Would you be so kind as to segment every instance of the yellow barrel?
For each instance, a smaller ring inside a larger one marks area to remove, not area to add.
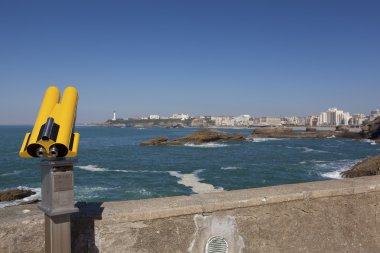
[[[59,116],[55,118],[57,119],[57,123],[60,127],[56,142],[56,146],[60,149],[66,147],[66,151],[62,153],[66,155],[68,151],[72,137],[73,130],[75,122],[76,114],[76,110],[78,99],[78,95],[77,90],[73,87],[67,87],[64,92],[61,101],[59,109]]]
[[[46,123],[46,121],[53,109],[55,105],[59,102],[60,94],[58,87],[50,86],[46,91],[37,117],[34,126],[33,130],[30,137],[30,143],[34,143],[38,141],[37,140],[42,125]]]

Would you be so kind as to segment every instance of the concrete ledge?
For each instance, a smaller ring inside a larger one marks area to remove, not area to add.
[[[223,237],[228,243],[230,252],[263,252],[268,253],[279,252],[283,253],[306,252],[329,252],[333,253],[380,252],[380,176],[376,176],[315,182],[196,195],[142,200],[99,203],[77,203],[80,213],[72,215],[71,221],[72,239],[72,252],[133,252],[189,252],[196,253],[203,252],[208,239],[216,235]],[[44,220],[42,212],[37,209],[36,204],[0,209],[0,252],[44,252]]]
[[[122,217],[127,221],[139,221],[164,218],[201,213],[208,213],[225,210],[265,205],[298,200],[308,200],[320,198],[358,194],[376,191],[380,191],[380,176],[370,176],[350,179],[338,180],[330,180],[297,184],[293,184],[269,187],[229,191],[196,195],[188,196],[170,197],[153,199],[115,202],[107,202],[103,204],[104,210],[103,216]]]

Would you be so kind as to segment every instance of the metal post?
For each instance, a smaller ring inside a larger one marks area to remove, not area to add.
[[[45,214],[45,253],[71,253],[71,241],[70,218],[70,214],[68,214],[57,216],[49,216]]]
[[[74,207],[74,187],[73,160],[67,160],[60,158],[62,159],[49,159],[41,161],[41,194],[42,200],[38,206],[45,214],[45,253],[71,253],[71,240],[70,217],[71,213],[78,212],[78,208]]]

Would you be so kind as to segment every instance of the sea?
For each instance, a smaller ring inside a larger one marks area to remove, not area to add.
[[[280,139],[258,138],[244,143],[210,143],[198,145],[191,143],[181,146],[141,146],[140,143],[156,137],[165,136],[172,139],[187,135],[200,129],[192,128],[107,128],[86,126],[75,128],[81,135],[77,160],[74,168],[75,194],[76,201],[112,201],[131,200],[234,190],[304,182],[339,179],[340,173],[362,160],[380,153],[380,145],[374,145],[368,140],[355,140],[336,138],[312,139]],[[18,153],[26,132],[31,131],[33,126],[0,126],[0,191],[14,188],[32,189],[36,194],[22,200],[10,202],[0,202],[0,208],[40,199],[40,158],[28,159],[20,158]],[[221,129],[228,132],[241,132],[248,136],[253,129]]]

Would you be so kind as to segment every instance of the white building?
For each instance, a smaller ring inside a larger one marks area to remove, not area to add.
[[[113,111],[113,116],[112,121],[116,121],[116,111]]]
[[[349,125],[356,126],[360,126],[362,125],[364,121],[368,120],[368,117],[364,114],[355,114],[351,116],[353,117],[349,120]]]
[[[158,115],[150,115],[149,118],[151,120],[159,120],[160,118],[160,116]]]
[[[215,126],[224,127],[233,127],[235,123],[234,118],[235,117],[229,116],[212,116],[210,120],[215,122]]]
[[[168,118],[173,119],[179,119],[183,121],[184,120],[186,120],[190,118],[191,117],[187,114],[174,114],[170,117]]]
[[[340,125],[348,125],[349,121],[351,117],[349,113],[350,112],[344,112],[343,110],[339,110],[336,108],[329,108],[326,112],[322,112],[319,117],[318,120],[318,125],[322,126],[323,125],[335,126]]]
[[[236,126],[245,127],[251,125],[252,125],[252,123],[254,122],[250,121],[251,117],[250,115],[242,115],[234,117],[233,116],[234,126]]]
[[[298,126],[302,126],[305,125],[305,117],[302,117],[293,116],[289,117],[286,117],[282,119],[284,125],[285,124]]]
[[[317,126],[319,121],[319,117],[315,116],[307,116],[305,121],[305,125],[308,126],[313,127]]]
[[[253,125],[260,126],[281,126],[282,124],[281,118],[277,117],[260,117],[258,118],[254,118],[253,121]]]

